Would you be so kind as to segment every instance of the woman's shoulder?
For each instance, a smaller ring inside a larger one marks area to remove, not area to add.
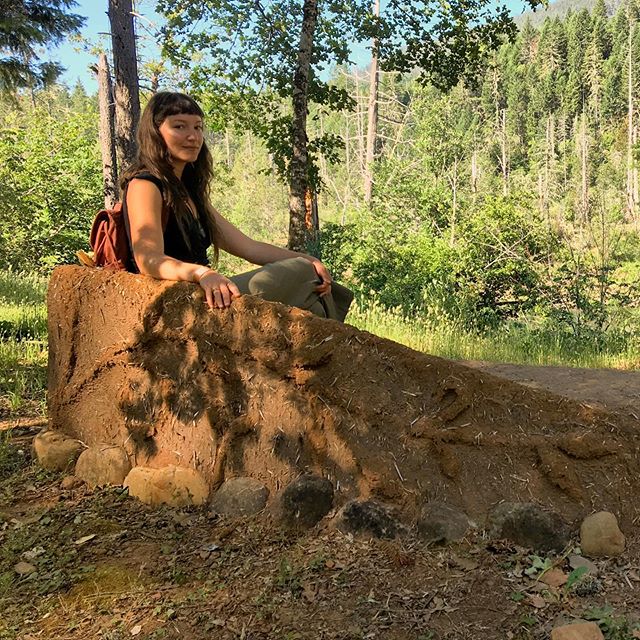
[[[162,194],[164,191],[164,186],[162,180],[158,177],[154,175],[147,171],[143,170],[134,174],[129,178],[128,183],[130,183],[135,180],[142,180],[150,182],[154,184],[160,191]]]

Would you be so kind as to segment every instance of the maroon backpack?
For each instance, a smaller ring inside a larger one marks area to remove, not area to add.
[[[130,270],[133,263],[130,244],[121,203],[116,203],[113,209],[101,210],[95,217],[90,234],[90,242],[93,252],[93,261],[96,267],[102,267],[115,270]]]
[[[76,252],[81,263],[87,266],[98,267],[114,270],[126,270],[131,272],[139,273],[133,257],[129,234],[128,221],[122,205],[119,201],[112,209],[104,209],[97,214],[93,222],[90,234],[90,243],[93,253],[92,257],[82,251]],[[167,226],[169,214],[167,208],[163,203],[161,219],[163,233]]]

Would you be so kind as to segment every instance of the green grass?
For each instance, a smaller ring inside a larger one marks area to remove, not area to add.
[[[46,279],[34,274],[17,273],[12,271],[0,271],[0,415],[12,415],[25,411],[42,413],[44,409],[46,384],[47,342],[46,307],[45,303],[46,287]]]
[[[532,322],[514,322],[492,331],[482,334],[475,333],[448,319],[442,319],[432,315],[421,318],[407,318],[398,310],[387,310],[378,303],[368,301],[364,304],[355,301],[346,321],[359,328],[422,352],[451,359],[488,361],[538,365],[559,365],[579,367],[633,369],[640,368],[640,339],[623,341],[617,339],[605,340],[604,345],[596,346],[592,340],[577,340],[572,336],[560,330],[541,329]]]
[[[46,340],[47,334],[46,308],[44,304],[31,304],[23,306],[19,306],[6,304],[0,304],[0,339],[4,340],[29,341]]]
[[[0,304],[6,304],[20,306],[38,305],[43,305],[45,301],[47,285],[47,279],[35,273],[16,272],[11,270],[0,270]]]

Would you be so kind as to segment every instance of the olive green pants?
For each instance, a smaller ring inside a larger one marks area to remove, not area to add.
[[[352,291],[336,283],[332,283],[332,294],[321,297],[314,291],[320,281],[312,264],[307,259],[296,257],[268,264],[252,271],[236,275],[230,278],[238,287],[241,293],[258,296],[269,301],[278,302],[310,311],[318,316],[344,321],[353,297]]]

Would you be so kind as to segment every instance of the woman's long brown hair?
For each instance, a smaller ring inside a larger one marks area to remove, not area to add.
[[[137,134],[138,149],[136,160],[123,174],[121,180],[121,189],[123,193],[128,182],[142,172],[148,172],[162,181],[164,203],[173,212],[187,246],[191,246],[187,232],[189,216],[194,216],[188,206],[187,197],[191,197],[198,211],[203,214],[214,252],[214,261],[218,259],[218,242],[214,212],[209,200],[209,189],[213,175],[213,164],[210,152],[204,142],[195,162],[186,164],[180,180],[174,173],[169,152],[159,130],[160,125],[169,116],[182,114],[197,115],[204,119],[204,113],[198,104],[190,97],[184,94],[175,92],[159,92],[154,94],[145,108],[141,117]]]

